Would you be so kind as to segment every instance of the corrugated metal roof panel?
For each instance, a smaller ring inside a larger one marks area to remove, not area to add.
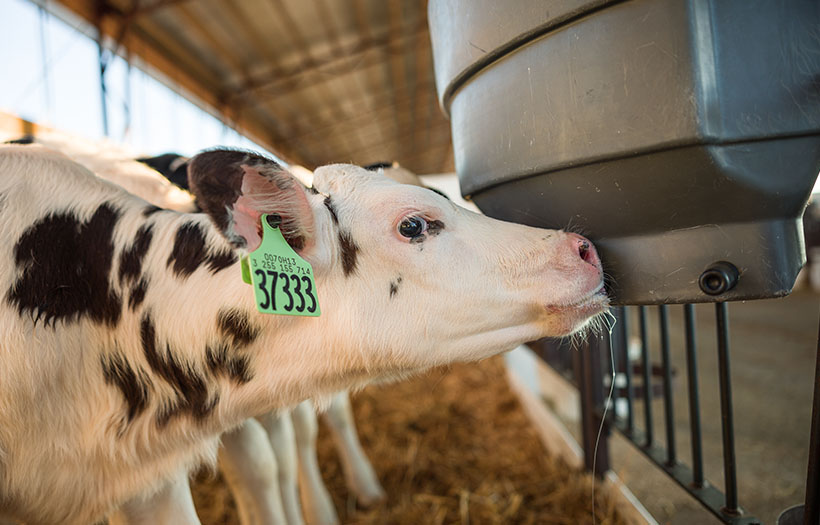
[[[110,38],[119,39],[130,51],[237,124],[238,128],[285,158],[311,167],[331,162],[369,163],[384,160],[397,160],[407,168],[420,173],[451,171],[453,166],[448,124],[437,106],[425,2],[369,0],[64,0],[60,2],[96,25],[99,21]]]

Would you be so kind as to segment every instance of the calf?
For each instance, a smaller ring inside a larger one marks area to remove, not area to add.
[[[301,403],[292,414],[281,410],[258,417],[261,427],[252,419],[222,437],[219,455],[219,465],[234,495],[242,524],[286,522],[295,525],[303,522],[297,482],[297,465],[305,515],[311,523],[338,523],[332,499],[323,483],[316,456],[317,420],[310,400]],[[187,190],[187,166],[190,159],[173,153],[131,160],[127,152],[110,143],[89,141],[62,133],[50,131],[36,136],[27,136],[6,143],[46,145],[72,158],[106,180],[112,180],[155,205],[180,211],[188,211],[195,208],[193,196],[186,192],[176,194],[174,199],[169,200],[168,181]],[[325,414],[338,449],[345,478],[360,504],[369,505],[383,498],[384,494],[373,469],[359,443],[346,392],[335,395]],[[161,516],[168,520],[170,509],[183,513],[172,520],[177,523],[193,521],[193,506],[171,505],[173,501],[164,490],[151,499],[145,499],[125,507],[115,516],[110,516],[108,520],[118,525],[159,522]],[[418,177],[407,170],[388,164],[384,173],[396,180],[422,185]],[[166,488],[177,497],[181,493],[184,477]],[[312,180],[312,173],[303,168],[302,173],[308,180]],[[156,515],[151,514],[152,507],[158,510]]]
[[[198,211],[191,196],[187,191],[187,184],[178,187],[159,175],[152,166],[164,166],[163,161],[167,161],[167,166],[177,168],[187,160],[174,154],[146,159],[142,162],[135,162],[131,153],[114,143],[106,140],[100,141],[85,140],[71,135],[55,131],[43,131],[34,136],[30,135],[6,141],[6,144],[39,144],[59,151],[89,169],[97,175],[119,185],[129,192],[139,196],[157,206],[174,210],[188,212]],[[171,173],[179,180],[179,171]]]
[[[306,189],[275,163],[252,153],[218,150],[197,155],[189,166],[189,181],[206,215],[163,211],[100,179],[61,155],[35,146],[0,146],[0,236],[7,249],[0,257],[0,283],[5,295],[0,314],[2,362],[0,377],[0,513],[32,523],[89,523],[129,500],[143,496],[197,463],[214,458],[219,434],[255,415],[379,379],[393,378],[451,362],[477,360],[540,337],[572,334],[607,307],[600,265],[591,243],[578,235],[499,222],[464,210],[426,189],[400,185],[355,166],[335,165],[316,170],[313,189]],[[240,280],[239,257],[259,247],[263,213],[280,214],[282,231],[291,246],[312,265],[322,314],[315,318],[258,314],[251,287]]]
[[[187,191],[189,189],[187,177],[187,166],[190,158],[175,153],[167,153],[152,157],[144,157],[135,159],[162,174],[174,185]]]
[[[222,437],[224,448],[220,449],[220,464],[235,497],[242,523],[254,521],[247,516],[277,516],[280,492],[282,510],[289,523],[301,523],[300,505],[296,491],[296,467],[298,463],[301,493],[306,515],[310,523],[338,523],[332,500],[323,483],[316,456],[317,420],[311,402],[306,400],[292,412],[292,422],[289,414],[269,414],[257,417],[268,433],[276,455],[265,462],[259,459],[267,456],[266,446],[251,419],[243,427]],[[358,439],[347,392],[340,392],[334,396],[324,415],[338,449],[344,475],[348,485],[360,504],[368,506],[384,498],[384,493]],[[156,156],[136,159],[156,170],[174,184],[188,191],[186,164],[191,159],[172,153]],[[365,166],[367,170],[379,172],[399,183],[425,187],[418,176],[394,162],[381,162]],[[313,174],[302,168],[300,181],[311,186]],[[430,188],[446,198],[445,194]]]

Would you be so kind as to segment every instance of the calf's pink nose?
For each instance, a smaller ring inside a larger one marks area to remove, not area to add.
[[[591,241],[580,235],[573,233],[568,233],[570,243],[572,243],[572,250],[585,262],[597,268],[600,266],[600,261],[598,257],[597,252]]]

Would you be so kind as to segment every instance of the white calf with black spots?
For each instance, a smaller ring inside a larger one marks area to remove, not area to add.
[[[234,495],[241,523],[245,525],[280,523],[298,525],[304,521],[299,495],[301,491],[305,517],[309,523],[331,524],[339,522],[331,498],[323,483],[316,456],[316,415],[309,400],[300,404],[291,422],[291,413],[281,410],[258,417],[262,427],[251,419],[223,436],[219,454],[219,464]],[[195,209],[194,198],[188,192],[169,191],[168,180],[178,185],[183,181],[187,191],[187,158],[172,154],[135,161],[112,144],[92,142],[55,132],[26,139],[25,143],[36,143],[58,150],[88,168],[101,178],[115,182],[156,206],[184,212]],[[360,446],[346,391],[334,396],[324,415],[337,447],[348,486],[360,504],[371,505],[384,498],[384,493],[373,468]],[[108,518],[113,525],[196,522],[189,494],[176,503],[174,499],[182,496],[187,480],[183,477],[175,480],[151,497],[124,506]],[[138,267],[141,246],[150,241],[151,229],[140,228],[131,248],[124,253],[119,274],[133,279],[133,269]],[[386,175],[400,182],[422,185],[412,173],[395,166],[384,170]],[[144,281],[140,281],[129,299],[129,304],[139,301]],[[162,173],[147,169],[146,163]]]
[[[193,158],[190,169],[192,188],[207,215],[159,211],[59,154],[31,146],[0,147],[0,232],[5,250],[0,256],[0,285],[4,294],[0,318],[0,514],[30,523],[90,523],[122,505],[137,505],[157,490],[182,478],[191,466],[214,458],[220,434],[256,415],[380,379],[396,378],[441,364],[481,359],[539,337],[573,334],[606,308],[600,264],[590,243],[578,235],[505,223],[467,212],[428,190],[397,184],[355,166],[335,165],[316,170],[313,191],[308,191],[274,162],[245,152],[211,151]],[[250,287],[239,278],[239,257],[259,246],[261,214],[279,213],[286,239],[313,268],[322,316],[310,318],[260,314]],[[402,282],[394,294],[390,287],[400,276]],[[335,218],[324,201],[330,197]]]
[[[317,417],[311,401],[303,401],[292,414],[287,411],[278,411],[257,417],[262,426],[251,419],[222,437],[219,453],[219,464],[234,495],[241,523],[245,525],[280,523],[295,525],[303,524],[302,505],[308,523],[333,524],[339,521],[331,498],[323,483],[317,460],[316,439]],[[172,154],[134,161],[109,144],[98,144],[52,132],[44,137],[31,137],[31,142],[57,149],[103,178],[118,183],[152,204],[178,211],[189,211],[195,208],[193,196],[186,192],[169,199],[168,179],[187,190],[187,158]],[[384,492],[373,469],[358,440],[347,391],[335,394],[323,415],[336,443],[347,484],[359,504],[369,506],[384,498]],[[182,496],[181,487],[188,482],[183,478],[175,481],[149,498],[125,506],[109,518],[112,525],[170,523],[191,522],[190,494],[174,505],[174,498]],[[119,272],[129,276],[150,231],[141,229]],[[422,185],[417,176],[395,165],[388,165],[383,174],[398,182]],[[157,169],[160,173],[145,170],[145,164]]]

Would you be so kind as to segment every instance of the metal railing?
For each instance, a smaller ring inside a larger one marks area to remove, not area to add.
[[[610,468],[608,438],[612,429],[618,431],[651,461],[723,523],[734,525],[762,524],[760,520],[748,514],[739,504],[730,364],[730,336],[727,304],[718,302],[715,306],[718,374],[722,436],[723,484],[722,490],[705,479],[698,368],[697,327],[694,305],[656,306],[657,310],[660,364],[655,366],[650,358],[649,319],[647,306],[621,307],[613,308],[617,321],[610,337],[590,337],[578,351],[568,351],[569,342],[545,341],[534,347],[546,362],[578,387],[581,400],[581,429],[586,468],[601,476]],[[673,381],[675,373],[670,358],[669,308],[683,308],[684,344],[691,450],[683,458],[677,448]],[[817,373],[805,508],[788,519],[781,516],[780,525],[818,525],[820,499],[820,381],[820,338],[819,334]],[[664,436],[656,435],[653,399],[662,398]],[[630,325],[637,318],[638,352],[630,351]],[[597,458],[593,458],[610,387],[613,395],[597,448]],[[611,385],[612,369],[615,383]]]

